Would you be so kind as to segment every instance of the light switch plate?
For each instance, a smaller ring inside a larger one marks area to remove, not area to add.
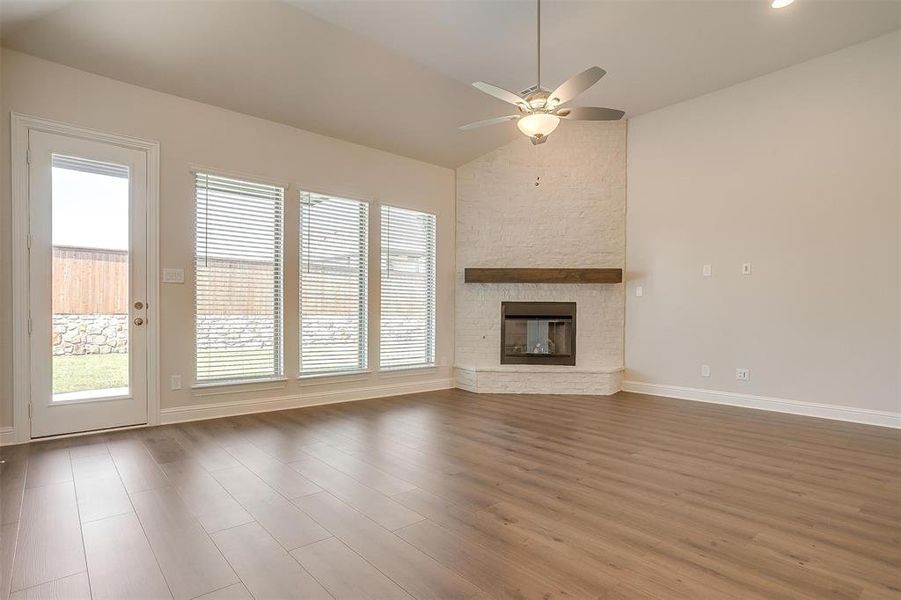
[[[710,366],[708,365],[701,365],[701,376],[704,377],[710,377]]]
[[[712,275],[712,265],[708,264],[704,264],[702,268],[702,275],[705,277],[711,277]]]
[[[752,273],[752,266],[750,262],[747,262],[742,264],[742,274],[745,275],[751,275]]]
[[[170,390],[180,390],[182,386],[182,379],[180,374],[175,375],[170,375]]]
[[[643,287],[641,286],[636,286],[635,291],[635,295],[638,297],[642,297],[643,295]]]
[[[176,268],[164,268],[162,271],[162,279],[163,283],[184,284],[184,270]]]

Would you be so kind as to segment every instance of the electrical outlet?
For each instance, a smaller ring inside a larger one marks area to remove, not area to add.
[[[747,262],[742,264],[742,274],[745,275],[751,275],[752,273],[752,264],[749,262]]]
[[[701,365],[701,376],[704,377],[710,377],[710,366],[708,365]]]
[[[182,387],[182,379],[180,374],[170,376],[170,390],[180,390]]]
[[[712,265],[708,264],[704,264],[702,268],[702,275],[705,277],[711,277],[712,275]]]
[[[736,380],[741,381],[750,381],[750,373],[749,369],[737,368],[736,371]]]
[[[642,297],[643,295],[643,287],[641,286],[636,286],[635,291],[636,298],[637,297]]]

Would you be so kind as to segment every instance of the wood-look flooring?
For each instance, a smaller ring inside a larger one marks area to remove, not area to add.
[[[0,599],[247,599],[332,598],[711,599],[901,599],[901,433],[897,430],[623,393],[610,397],[475,394],[444,391],[96,435],[3,448],[0,481]]]

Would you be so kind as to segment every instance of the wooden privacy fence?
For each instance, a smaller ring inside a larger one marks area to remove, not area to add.
[[[100,315],[128,314],[128,251],[54,246],[52,275],[53,314]],[[199,310],[201,315],[272,315],[273,294],[271,284],[265,285],[273,276],[274,268],[271,262],[246,260],[214,259],[196,264],[198,280],[202,282],[200,293],[208,295],[216,301]]]
[[[53,307],[54,314],[126,314],[128,310],[128,252],[124,250],[112,250],[54,246],[53,251],[52,285]]]
[[[261,260],[221,258],[212,257],[204,258],[198,257],[195,262],[195,273],[197,308],[198,317],[225,315],[273,315],[273,286],[276,279],[276,271],[272,261]]]

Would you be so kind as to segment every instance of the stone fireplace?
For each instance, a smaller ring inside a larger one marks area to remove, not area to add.
[[[510,271],[535,270],[556,271],[622,269],[625,255],[625,180],[626,122],[565,122],[543,146],[533,146],[528,139],[517,139],[457,169],[455,325],[455,380],[458,387],[479,393],[610,394],[620,391],[623,367],[624,283],[577,278],[558,282],[465,278],[466,269],[510,275]],[[539,307],[574,306],[572,320],[554,311],[534,311]]]

